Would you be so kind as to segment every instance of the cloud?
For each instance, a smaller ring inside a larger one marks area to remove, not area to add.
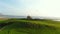
[[[25,9],[18,8],[14,7],[7,4],[6,3],[0,2],[0,12],[7,15],[20,15],[21,14],[21,15],[25,15],[25,13],[26,12]],[[24,13],[22,14],[22,13]],[[23,11],[24,10],[24,11]]]
[[[60,16],[60,0],[9,0],[11,1],[7,3],[6,1],[4,2],[0,2],[0,12],[5,13],[3,14],[16,15],[25,15],[38,16],[42,16],[55,17],[60,17],[59,14]],[[12,1],[12,5],[11,3]],[[1,8],[2,8],[2,9],[1,10]]]
[[[60,17],[59,14],[60,16],[60,0],[29,0],[31,1],[28,0],[23,1],[26,3],[24,3],[28,11],[28,15],[29,14],[33,16],[40,16],[53,17]]]

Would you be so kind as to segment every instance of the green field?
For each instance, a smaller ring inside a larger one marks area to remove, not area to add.
[[[60,34],[60,22],[49,20],[42,21],[38,20],[25,20],[19,19],[21,20],[10,20],[0,21],[0,23],[8,23],[6,22],[10,23],[12,24],[10,24],[5,26],[0,29],[0,34]]]

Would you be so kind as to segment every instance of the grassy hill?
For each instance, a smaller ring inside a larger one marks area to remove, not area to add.
[[[60,34],[60,22],[49,20],[42,21],[38,20],[24,20],[20,19],[22,20],[6,20],[5,23],[8,22],[9,24],[10,25],[7,25],[0,29],[0,34]],[[10,23],[11,23],[12,24],[10,24]]]

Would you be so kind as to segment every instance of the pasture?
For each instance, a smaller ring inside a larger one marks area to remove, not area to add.
[[[18,19],[20,20],[16,19],[9,19],[11,20],[0,21],[0,23],[5,23],[7,25],[2,24],[5,26],[1,27],[0,25],[1,28],[0,29],[0,34],[60,34],[60,22],[49,20],[42,21],[40,20],[30,20]]]

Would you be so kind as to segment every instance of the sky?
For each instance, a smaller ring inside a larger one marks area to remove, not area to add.
[[[28,15],[33,16],[38,16],[51,17],[60,17],[60,0],[0,0],[0,13],[4,14],[5,15],[13,15],[26,16]]]

